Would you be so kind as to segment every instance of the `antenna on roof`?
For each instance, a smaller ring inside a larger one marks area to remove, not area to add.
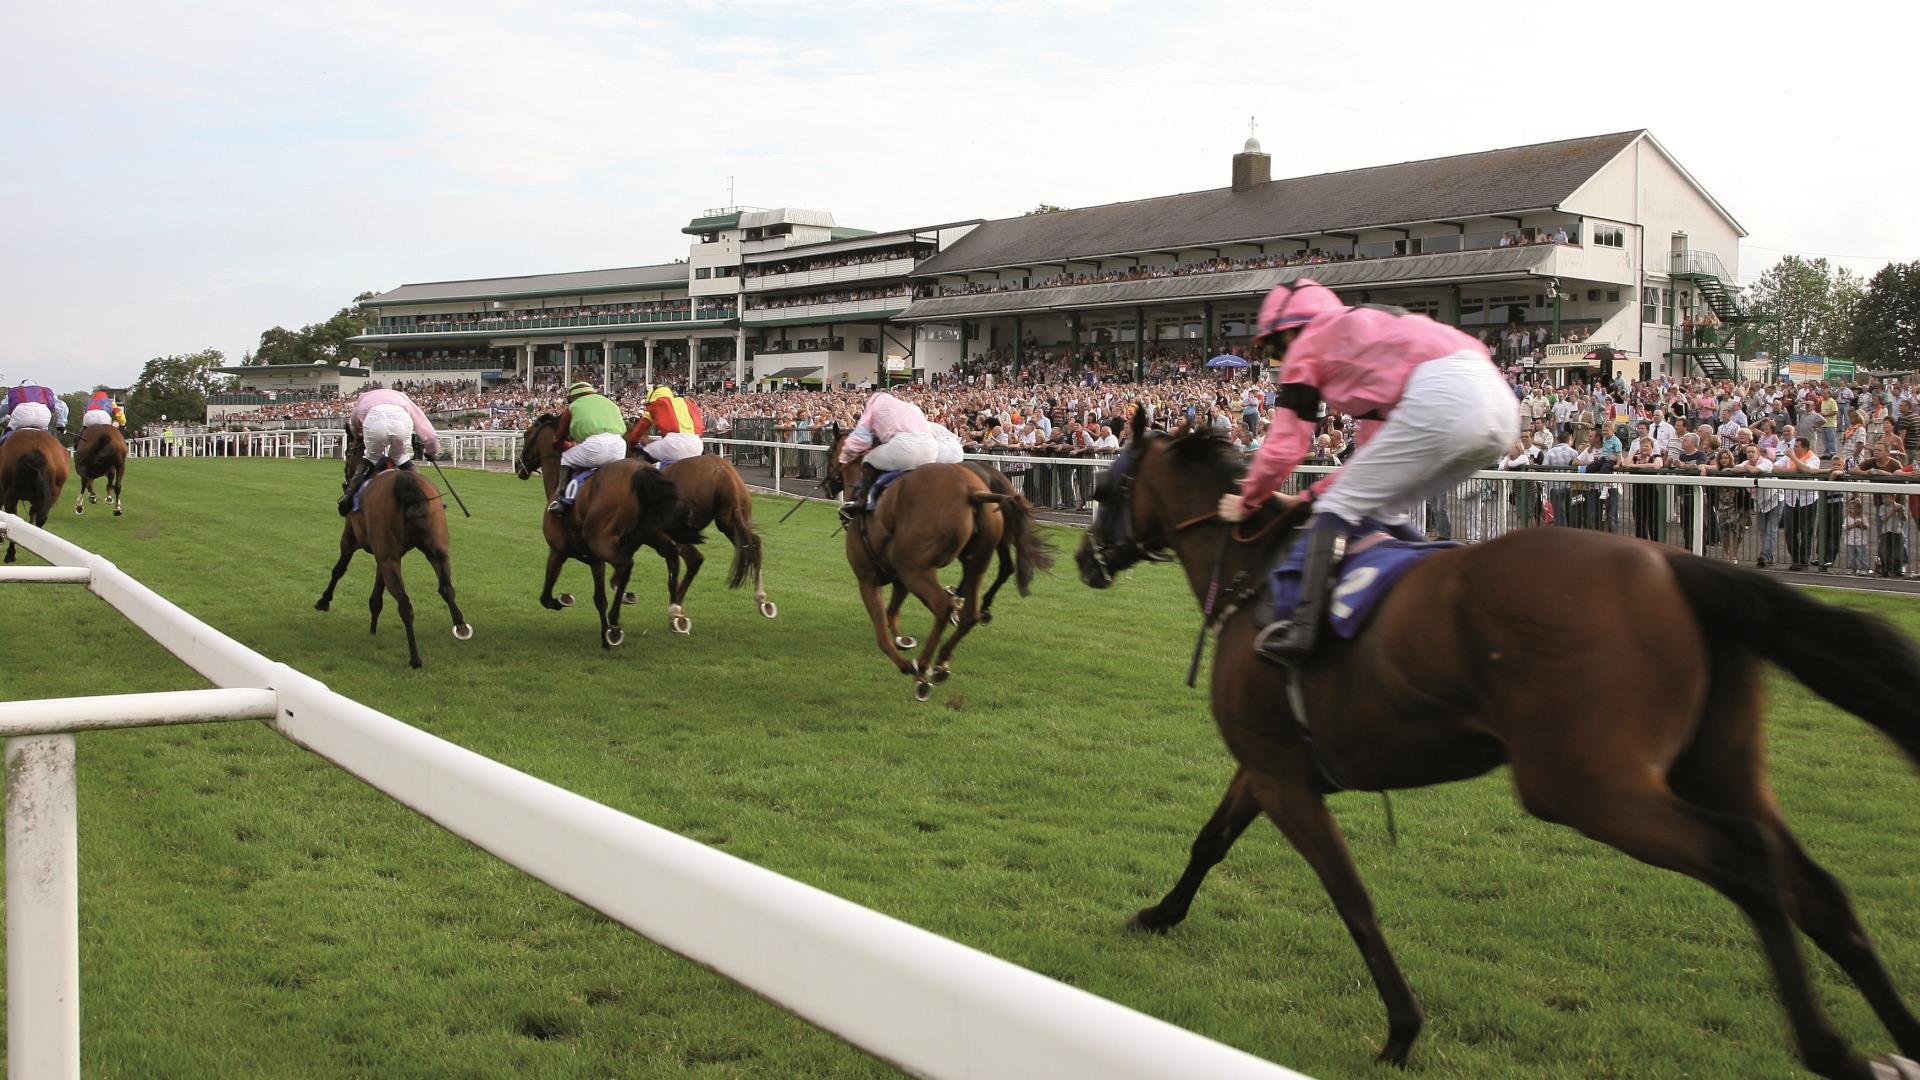
[[[1257,126],[1257,119],[1250,115],[1249,122],[1249,135],[1250,139],[1255,137],[1255,130]]]
[[[730,207],[736,205],[735,200],[735,177],[730,174],[727,178],[729,191],[727,203]]]

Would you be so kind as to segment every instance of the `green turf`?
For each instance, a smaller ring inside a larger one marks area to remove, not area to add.
[[[1121,922],[1170,886],[1231,768],[1199,694],[1181,685],[1197,617],[1172,568],[1146,567],[1108,594],[1082,588],[1063,558],[1076,533],[1053,533],[1064,565],[964,644],[951,681],[922,706],[874,647],[825,507],[811,506],[780,526],[781,500],[758,504],[778,621],[760,619],[748,593],[723,589],[723,542],[691,598],[693,637],[666,633],[660,563],[643,561],[627,645],[603,654],[586,606],[555,614],[539,608],[539,491],[506,475],[457,474],[474,519],[452,518],[455,576],[475,640],[454,642],[418,556],[408,562],[427,668],[410,672],[391,603],[377,639],[365,633],[370,566],[356,564],[329,614],[311,610],[337,547],[336,468],[312,463],[141,461],[129,472],[126,518],[61,516],[54,527],[244,643],[434,734],[723,850],[1193,1030],[1321,1077],[1373,1077],[1384,1016],[1360,959],[1313,876],[1272,829],[1258,824],[1203,889],[1190,920],[1165,939],[1130,935]],[[90,1076],[884,1076],[886,1067],[486,857],[259,726],[249,724],[81,736],[83,1057]],[[1376,798],[1333,798],[1392,944],[1429,1015],[1411,1070],[1430,1077],[1794,1076],[1789,1038],[1746,924],[1708,889],[1524,816],[1501,774],[1396,798],[1402,844],[1389,848]],[[1770,730],[1781,799],[1811,851],[1847,883],[1898,980],[1920,984],[1920,858],[1913,772],[1871,729],[1776,678]],[[57,587],[0,587],[0,698],[182,688],[199,682],[92,597]],[[1860,998],[1822,957],[1813,963],[1820,995],[1849,1039],[1866,1051],[1890,1046]],[[1820,594],[1919,626],[1912,600]],[[1630,679],[1596,640],[1594,677]],[[572,568],[566,586],[585,596],[585,571]],[[926,615],[911,607],[908,632],[924,635]]]

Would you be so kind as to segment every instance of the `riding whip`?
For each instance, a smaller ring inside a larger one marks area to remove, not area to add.
[[[450,494],[452,494],[456,502],[462,510],[464,515],[470,518],[472,516],[440,467],[437,461],[429,456],[428,460],[433,467]]]
[[[1203,609],[1203,621],[1198,632],[1187,679],[1187,687],[1192,688],[1196,685],[1198,669],[1203,655],[1207,631],[1211,624],[1219,590],[1222,567],[1229,552],[1234,529],[1230,524],[1223,534],[1220,550],[1212,571],[1205,603]]]
[[[793,507],[781,518],[777,524],[782,524],[792,516],[802,506],[807,502],[804,498],[799,498]]]

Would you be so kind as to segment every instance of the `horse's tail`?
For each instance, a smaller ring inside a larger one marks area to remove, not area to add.
[[[30,484],[31,501],[34,506],[48,506],[53,499],[51,468],[43,452],[37,449],[24,452],[16,462],[16,486]]]
[[[410,539],[424,549],[432,546],[429,542],[433,535],[431,512],[432,504],[421,477],[412,470],[395,470],[394,499],[401,512],[406,533]]]
[[[1015,582],[1021,596],[1030,596],[1030,586],[1036,572],[1049,569],[1053,563],[1052,551],[1034,527],[1033,508],[1023,495],[1016,494],[1008,495],[977,491],[970,498],[977,504],[998,502],[1004,521],[1005,537],[1012,542],[1014,550]]]
[[[1900,630],[1877,616],[1817,601],[1795,588],[1757,572],[1679,552],[1668,559],[1686,599],[1708,641],[1731,642],[1744,651],[1774,662],[1829,702],[1861,718],[1887,735],[1915,762],[1920,764],[1920,719],[1912,705],[1920,696],[1920,653]]]
[[[736,473],[728,466],[726,478],[731,481],[730,487],[732,526],[731,531],[734,544],[734,554],[728,580],[728,588],[737,588],[760,573],[762,562],[762,537],[752,528],[750,495]]]

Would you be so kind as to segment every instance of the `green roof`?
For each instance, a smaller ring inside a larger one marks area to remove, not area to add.
[[[695,218],[681,231],[688,234],[696,234],[719,231],[737,227],[742,216],[739,212]]]
[[[850,227],[835,226],[830,229],[831,240],[838,240],[851,239],[866,236],[875,235],[874,230],[870,230]]]

